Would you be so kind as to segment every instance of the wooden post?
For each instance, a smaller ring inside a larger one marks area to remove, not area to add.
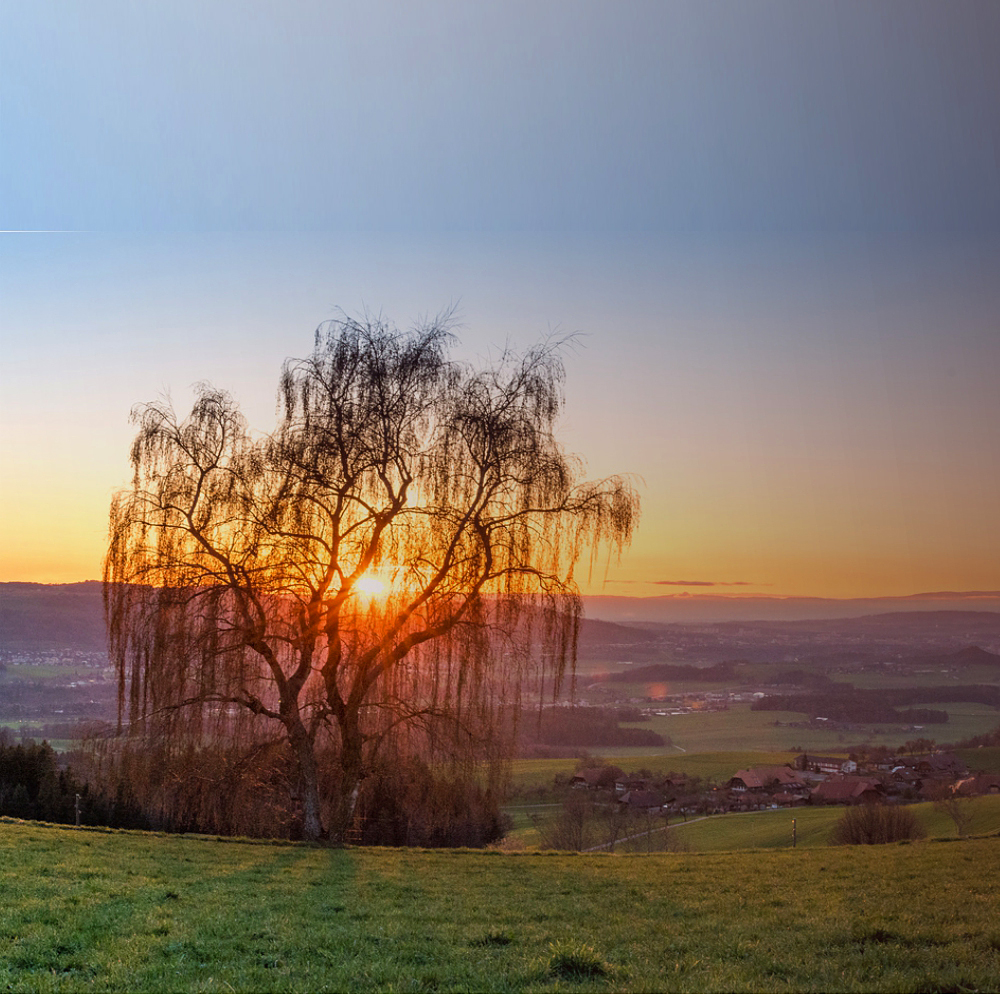
[[[81,810],[80,803],[81,797],[80,793],[76,793],[75,798],[75,823],[76,827],[80,827],[81,823]]]
[[[796,847],[797,836],[796,833],[796,818],[793,818],[792,825],[792,832],[793,848]]]

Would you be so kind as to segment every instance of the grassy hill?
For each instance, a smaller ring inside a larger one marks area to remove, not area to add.
[[[1000,852],[996,838],[872,847],[616,856],[362,849],[335,852],[288,845],[60,828],[0,821],[0,988],[8,992],[344,992],[399,991],[552,992],[995,992],[1000,990]]]
[[[706,821],[690,823],[675,829],[675,836],[686,848],[698,851],[733,851],[757,848],[790,847],[792,840],[792,819],[796,821],[796,841],[799,847],[820,847],[828,844],[835,825],[844,810],[842,806],[828,807],[810,807],[718,816]],[[975,835],[1000,835],[1000,796],[985,796],[968,800],[973,817],[969,833]],[[916,816],[928,836],[946,838],[955,836],[955,824],[942,812],[935,810],[933,802],[905,807]]]

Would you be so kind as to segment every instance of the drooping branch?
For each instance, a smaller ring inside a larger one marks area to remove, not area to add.
[[[561,450],[552,431],[562,403],[563,370],[558,345],[546,344],[482,370],[450,361],[447,323],[433,323],[404,335],[380,320],[343,320],[319,328],[311,357],[286,363],[279,383],[280,421],[272,434],[254,439],[228,395],[203,385],[189,417],[179,420],[168,403],[150,404],[134,412],[138,433],[132,450],[133,488],[115,497],[105,574],[107,614],[119,684],[120,712],[137,732],[151,725],[174,741],[269,743],[282,731],[295,763],[308,836],[317,836],[324,814],[342,837],[362,781],[383,754],[502,754],[504,728],[525,694],[572,671],[580,607],[573,571],[583,556],[606,544],[619,549],[628,542],[639,511],[636,493],[624,479],[581,484],[580,464]],[[325,806],[320,800],[320,773],[328,773],[338,791]],[[374,575],[386,591],[369,598],[359,588]]]

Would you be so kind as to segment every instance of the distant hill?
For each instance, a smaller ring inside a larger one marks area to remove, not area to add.
[[[96,580],[80,583],[50,585],[26,582],[0,583],[0,645],[43,645],[64,646],[85,650],[102,650],[106,648],[106,639],[102,599],[102,584]],[[641,643],[657,640],[657,633],[622,624],[592,619],[583,619],[579,639],[581,648]]]
[[[610,674],[606,679],[610,682],[658,682],[688,680],[697,680],[705,682],[736,680],[737,675],[732,664],[721,664],[711,667],[701,668],[689,665],[653,664]]]
[[[690,593],[642,598],[610,596],[584,596],[584,606],[588,616],[618,622],[687,624],[701,622],[825,620],[880,615],[888,613],[965,611],[1000,613],[1000,591],[969,591],[913,594],[905,596],[844,599],[786,596]]]
[[[971,645],[955,653],[939,658],[944,663],[959,666],[1000,666],[1000,655],[988,652],[975,645]]]
[[[990,595],[915,595],[911,598],[891,598],[857,602],[801,598],[761,598],[770,614],[761,614],[762,604],[756,598],[692,597],[694,604],[684,605],[680,598],[583,598],[587,617],[581,622],[580,643],[583,654],[609,647],[655,643],[662,635],[662,625],[674,618],[663,609],[684,607],[701,609],[693,618],[680,614],[676,621],[742,623],[763,629],[782,628],[788,632],[842,632],[856,636],[905,635],[933,638],[936,632],[969,632],[966,642],[1000,645],[1000,599]],[[0,583],[0,645],[22,644],[62,646],[86,650],[105,650],[106,642],[100,582],[89,581],[80,583],[49,585],[28,582]],[[881,601],[913,601],[909,609],[862,611]],[[989,658],[975,662],[994,664]],[[957,606],[941,607],[943,601]]]
[[[844,631],[856,635],[906,634],[917,631],[931,635],[938,631],[945,633],[967,628],[977,630],[994,628],[1000,640],[1000,611],[972,610],[913,610],[902,612],[891,612],[853,617],[807,619],[773,622],[766,620],[747,621],[746,625],[758,625],[764,628],[774,625],[788,632],[807,632],[811,631],[832,632]]]
[[[631,644],[658,640],[658,633],[645,629],[597,619],[586,618],[581,621],[579,640],[581,645],[604,645]]]
[[[97,580],[73,584],[48,585],[33,583],[0,583],[0,646],[18,646],[22,645],[66,647],[90,651],[104,651],[107,646],[102,603],[102,585]]]

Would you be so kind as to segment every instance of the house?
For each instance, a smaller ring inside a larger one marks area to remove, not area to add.
[[[624,775],[616,779],[614,786],[616,794],[621,795],[629,791],[640,790],[648,790],[650,783],[650,779],[632,777]]]
[[[891,772],[895,767],[899,766],[899,761],[895,756],[888,754],[872,754],[867,758],[868,768],[884,772]]]
[[[775,805],[785,807],[798,806],[808,804],[809,797],[806,793],[778,792],[771,797],[771,800]]]
[[[782,790],[787,791],[803,789],[804,785],[799,775],[790,766],[785,765],[778,767],[759,767],[738,771],[727,785],[735,793],[755,792],[763,792],[769,790]]]
[[[810,770],[821,773],[833,775],[857,773],[858,767],[857,762],[853,760],[835,757],[812,755],[804,753],[795,758],[794,765],[798,770]]]
[[[813,804],[846,804],[853,805],[871,802],[881,802],[885,796],[884,789],[880,782],[870,779],[832,779],[821,783],[812,790],[811,796]]]
[[[593,789],[604,788],[611,789],[615,784],[617,779],[624,776],[624,771],[615,766],[606,766],[602,767],[586,768],[574,774],[570,783],[572,788],[588,788]]]
[[[899,762],[906,767],[919,773],[923,776],[941,777],[946,776],[963,777],[968,774],[968,767],[960,758],[950,752],[937,752],[929,755],[901,757]]]
[[[666,800],[660,793],[648,790],[636,789],[627,792],[617,800],[630,809],[651,814],[661,812]]]

